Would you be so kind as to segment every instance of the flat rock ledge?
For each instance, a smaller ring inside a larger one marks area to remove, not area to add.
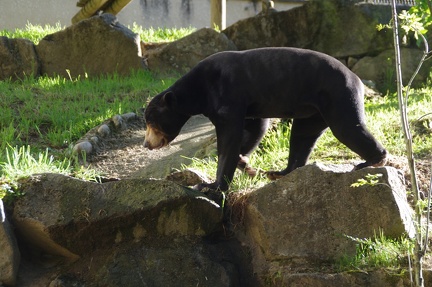
[[[27,194],[16,202],[12,218],[18,232],[34,246],[49,254],[62,256],[69,260],[74,261],[84,254],[93,250],[94,246],[101,248],[128,241],[139,241],[150,236],[205,236],[210,234],[221,227],[222,214],[220,206],[203,196],[202,193],[185,188],[171,182],[145,179],[135,179],[109,182],[101,184],[82,181],[74,178],[56,174],[43,174],[33,176],[26,181],[22,183],[22,189]]]

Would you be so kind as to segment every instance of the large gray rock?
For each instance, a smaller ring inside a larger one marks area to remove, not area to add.
[[[384,51],[376,56],[369,56],[361,58],[352,68],[352,71],[357,74],[360,78],[373,81],[379,90],[385,92],[388,90],[394,90],[395,88],[396,75],[395,70],[395,54],[394,49]],[[423,55],[422,51],[418,49],[402,48],[401,51],[401,59],[402,77],[405,86],[412,76],[418,65],[420,60]],[[431,61],[426,61],[423,65],[413,84],[414,87],[425,83],[426,80],[430,73],[432,65]]]
[[[203,59],[218,52],[230,50],[237,50],[236,46],[223,34],[208,28],[203,28],[183,38],[161,47],[157,49],[153,49],[143,53],[143,57],[147,59],[148,68],[152,71],[166,73],[170,73],[174,72],[183,73],[187,72]]]
[[[51,283],[36,286],[220,286],[255,286],[250,266],[250,258],[246,255],[246,250],[234,239],[215,240],[222,229],[222,208],[199,193],[170,182],[144,179],[125,180],[100,184],[86,182],[60,175],[50,174],[41,174],[21,183],[25,196],[19,198],[14,207],[13,217],[20,239],[34,248],[33,254],[38,254],[38,249],[42,251],[41,257],[57,260],[53,264],[65,262],[59,258],[66,258],[69,264],[59,268],[46,269],[46,274],[34,273],[39,268],[35,266],[22,270],[18,277],[18,286],[35,286],[34,277],[51,279]],[[32,258],[36,263],[39,258]]]
[[[221,209],[218,205],[204,197],[200,192],[190,190],[168,181],[159,181],[143,179],[134,179],[103,183],[91,183],[55,174],[43,174],[34,176],[23,182],[21,190],[26,194],[16,202],[12,219],[20,236],[31,245],[45,253],[64,257],[69,261],[75,261],[81,256],[92,250],[95,245],[99,248],[132,241],[137,241],[160,236],[168,236],[179,237],[183,236],[202,237],[210,234],[221,227],[222,214]]]
[[[387,7],[378,5],[355,5],[346,1],[333,0],[331,1],[310,1],[300,7],[286,11],[264,14],[242,20],[222,31],[236,45],[239,50],[271,46],[288,46],[302,48],[306,48],[323,52],[338,58],[343,58],[351,56],[377,53],[392,46],[392,33],[384,31],[379,32],[376,28],[377,23],[387,24],[391,17]]]
[[[22,79],[27,76],[38,76],[40,65],[35,51],[35,47],[33,43],[26,39],[10,39],[1,35],[0,40],[0,80],[12,79],[13,80]]]
[[[371,238],[381,230],[388,236],[397,238],[406,233],[412,235],[414,230],[411,219],[412,211],[406,200],[405,190],[396,169],[390,167],[371,169],[365,169],[353,172],[336,172],[314,165],[297,169],[282,179],[250,193],[245,202],[243,229],[245,236],[243,241],[250,246],[254,255],[254,269],[258,274],[266,276],[284,268],[318,266],[323,263],[335,261],[345,255],[355,255],[356,242],[346,236],[358,238]],[[349,186],[369,174],[382,174],[379,185],[372,186],[368,185],[356,188]]]
[[[0,285],[15,285],[19,266],[20,262],[20,253],[16,242],[15,235],[7,219],[3,223],[0,219]]]
[[[141,52],[140,37],[119,23],[116,17],[110,14],[103,14],[82,21],[63,30],[47,36],[42,39],[36,47],[36,50],[41,63],[41,73],[51,76],[60,75],[67,78],[70,76],[75,77],[87,75],[94,76],[116,73],[123,75],[128,75],[131,71],[145,68],[144,62],[141,56]]]

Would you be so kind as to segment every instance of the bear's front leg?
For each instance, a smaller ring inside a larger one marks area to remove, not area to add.
[[[227,191],[233,178],[239,159],[240,149],[243,130],[243,119],[239,120],[234,120],[232,119],[224,121],[225,123],[215,122],[216,129],[218,157],[218,162],[216,178],[215,182],[208,184],[200,184],[194,187],[194,189],[202,190],[206,189],[222,191]]]

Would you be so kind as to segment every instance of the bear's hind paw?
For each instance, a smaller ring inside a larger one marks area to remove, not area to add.
[[[268,179],[273,180],[273,181],[281,178],[287,174],[285,174],[279,171],[268,171],[266,172],[265,173]]]

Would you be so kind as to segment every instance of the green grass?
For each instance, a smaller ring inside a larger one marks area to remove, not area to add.
[[[177,40],[186,36],[190,34],[197,29],[191,27],[187,28],[177,28],[173,29],[167,28],[143,28],[135,23],[131,26],[128,26],[129,29],[140,35],[141,41],[146,42],[154,43],[161,42],[169,42]]]
[[[54,26],[48,25],[43,26],[39,25],[33,25],[27,22],[26,28],[22,29],[15,29],[14,31],[6,30],[0,30],[0,36],[5,36],[9,38],[22,38],[27,39],[31,41],[37,45],[41,39],[47,35],[60,31],[65,28],[58,23]]]
[[[408,258],[413,256],[413,252],[414,242],[407,238],[403,238],[395,239],[384,236],[383,232],[381,231],[372,238],[357,238],[349,236],[346,237],[356,242],[356,254],[353,256],[347,256],[340,258],[336,264],[339,271],[359,271],[366,272],[378,268],[384,268],[390,271],[399,272],[408,266]]]
[[[65,148],[91,128],[114,115],[137,110],[145,105],[148,98],[170,85],[175,79],[158,79],[148,72],[142,71],[135,73],[128,77],[121,78],[116,75],[106,76],[95,79],[81,79],[73,81],[67,80],[60,77],[52,78],[43,77],[36,79],[30,78],[16,82],[6,81],[0,82],[0,92],[2,99],[0,106],[0,112],[3,116],[0,121],[0,137],[5,140],[0,143],[1,151],[5,148],[7,144],[12,146],[32,144],[40,147]]]
[[[136,33],[140,35],[141,41],[146,42],[156,43],[161,42],[169,42],[177,40],[194,32],[196,29],[191,27],[187,28],[143,28],[135,23],[131,26],[128,26],[129,29]],[[67,27],[62,27],[58,22],[55,26],[47,25],[43,26],[39,25],[33,25],[28,23],[24,29],[15,29],[14,31],[6,30],[0,30],[0,36],[5,36],[9,38],[22,38],[30,40],[37,45],[41,39],[47,35],[57,32],[66,28]]]

